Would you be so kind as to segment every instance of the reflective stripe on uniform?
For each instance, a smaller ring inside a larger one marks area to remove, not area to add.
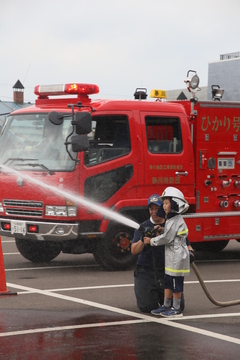
[[[185,230],[181,231],[180,231],[176,234],[178,235],[184,235],[188,233],[188,229]]]
[[[178,270],[180,269],[174,269],[167,267],[165,267],[165,271],[168,271],[172,273],[190,273],[190,269],[184,269]]]

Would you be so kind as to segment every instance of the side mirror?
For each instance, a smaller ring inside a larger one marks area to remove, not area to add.
[[[64,122],[63,121],[64,116],[55,111],[53,111],[48,114],[48,118],[51,123],[55,125],[60,125]]]
[[[75,135],[71,137],[71,141],[72,149],[73,152],[81,152],[87,150],[89,147],[89,140],[87,136],[88,135]]]
[[[78,112],[75,115],[75,119],[71,122],[73,123],[71,124],[76,126],[76,134],[83,135],[90,133],[92,129],[92,117],[90,113],[88,112]]]

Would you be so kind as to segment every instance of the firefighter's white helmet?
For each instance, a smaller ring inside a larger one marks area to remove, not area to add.
[[[174,211],[173,209],[173,212],[177,212],[177,213],[181,214],[187,211],[189,207],[189,205],[187,201],[186,201],[182,192],[178,189],[174,187],[167,187],[162,194],[161,199],[163,202],[164,198],[170,198],[178,204],[179,211]]]

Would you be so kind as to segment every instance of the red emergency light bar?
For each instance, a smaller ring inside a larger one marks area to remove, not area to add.
[[[86,95],[95,94],[99,93],[99,88],[97,85],[91,84],[69,83],[69,84],[47,85],[39,85],[35,86],[34,91],[35,95],[37,95],[41,97],[44,96],[66,95]]]

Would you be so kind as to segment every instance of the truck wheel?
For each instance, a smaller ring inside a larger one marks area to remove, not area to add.
[[[223,240],[221,241],[205,242],[197,243],[193,243],[191,244],[194,249],[198,251],[213,252],[221,252],[227,245],[229,241],[227,240]]]
[[[131,245],[134,232],[134,229],[132,229],[123,225],[116,224],[112,224],[109,228],[104,239],[102,239],[96,244],[96,248],[94,252],[94,256],[96,260],[104,269],[109,270],[125,270],[130,268],[136,263],[137,257],[132,255],[131,250]]]
[[[33,240],[19,239],[16,238],[15,240],[17,248],[23,257],[30,261],[35,262],[47,262],[52,260],[60,254],[61,250],[60,244],[53,242],[49,242]]]

